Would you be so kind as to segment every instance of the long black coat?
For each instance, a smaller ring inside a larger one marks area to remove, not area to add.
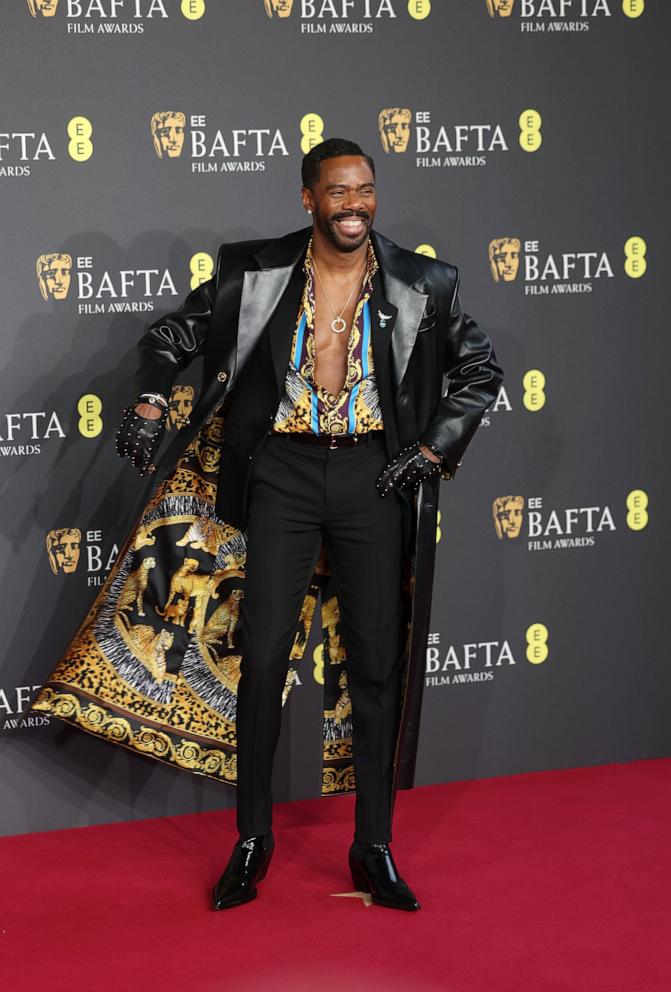
[[[191,292],[180,309],[156,320],[139,342],[138,390],[168,394],[178,374],[197,356],[205,356],[201,396],[186,425],[167,448],[158,463],[157,482],[166,477],[213,410],[222,404],[227,412],[220,470],[227,477],[216,507],[218,515],[242,529],[244,525],[246,483],[257,451],[271,425],[283,391],[294,325],[303,283],[302,264],[312,228],[306,228],[281,238],[221,245],[213,277]],[[435,445],[444,455],[442,478],[452,479],[485,411],[496,396],[503,377],[487,334],[461,309],[458,291],[459,277],[455,266],[404,250],[374,231],[371,235],[379,266],[371,302],[374,362],[390,458],[414,440]],[[396,786],[403,788],[413,784],[433,578],[438,485],[436,478],[423,483],[416,498],[406,504],[405,525],[412,594],[406,675],[397,749]]]

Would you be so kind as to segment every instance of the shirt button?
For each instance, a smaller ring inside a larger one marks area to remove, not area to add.
[[[217,375],[217,377],[218,381],[222,383],[226,381],[227,379],[227,373],[224,371],[220,371]]]

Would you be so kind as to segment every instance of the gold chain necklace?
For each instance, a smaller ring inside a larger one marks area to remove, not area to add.
[[[368,266],[368,252],[364,264],[339,315],[336,312],[327,294],[313,255],[312,259],[312,263],[326,300],[333,315],[333,319],[330,324],[331,330],[335,333],[340,334],[344,332],[347,326],[345,321],[343,315],[361,278]]]

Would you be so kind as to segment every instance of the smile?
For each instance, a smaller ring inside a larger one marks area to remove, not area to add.
[[[352,217],[350,218],[345,218],[335,221],[335,222],[342,233],[351,236],[356,236],[362,234],[366,229],[366,223],[361,217]]]

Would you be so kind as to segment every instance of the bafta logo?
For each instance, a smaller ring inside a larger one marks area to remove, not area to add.
[[[159,158],[172,158],[180,156],[183,148],[185,132],[185,113],[170,111],[154,113],[151,118],[151,130],[155,151]]]
[[[36,271],[38,283],[42,297],[46,301],[50,299],[59,300],[66,299],[70,285],[72,268],[72,257],[67,253],[53,252],[40,255],[36,262]]]
[[[499,540],[519,538],[523,520],[524,500],[523,496],[508,495],[495,498],[492,505],[492,511],[495,529]]]
[[[173,386],[169,400],[169,414],[167,426],[169,430],[178,430],[189,423],[189,418],[192,411],[195,391],[193,386],[187,385],[178,385]]]
[[[378,122],[381,141],[385,153],[401,153],[406,151],[408,146],[412,116],[411,110],[402,108],[388,108],[381,111],[378,118]]]
[[[488,245],[488,255],[492,276],[495,282],[510,282],[515,280],[519,267],[521,243],[519,239],[508,237],[494,238]]]
[[[271,18],[274,16],[281,18],[285,18],[290,16],[292,9],[294,0],[264,0],[264,6],[268,17]]]
[[[61,528],[49,531],[46,537],[46,545],[49,561],[52,571],[55,575],[61,573],[70,574],[75,572],[79,563],[81,540],[81,531],[76,528]]]
[[[514,0],[486,0],[487,9],[490,17],[507,17],[511,15],[514,3]]]
[[[32,16],[35,17],[39,14],[44,17],[52,17],[55,15],[58,5],[58,0],[27,0],[28,8]]]

